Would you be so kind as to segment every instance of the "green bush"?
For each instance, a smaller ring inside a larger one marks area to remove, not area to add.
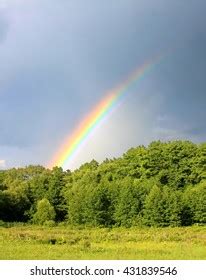
[[[0,220],[0,227],[5,227],[6,223],[4,221]]]
[[[56,224],[54,220],[48,220],[46,221],[45,221],[43,225],[49,227],[54,227]]]
[[[46,222],[51,224],[51,221],[54,221],[55,217],[55,212],[54,208],[46,198],[42,199],[43,200],[38,201],[37,206],[37,210],[33,217],[33,222],[37,224],[43,225]]]

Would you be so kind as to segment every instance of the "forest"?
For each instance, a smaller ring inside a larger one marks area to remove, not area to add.
[[[53,226],[62,222],[74,225],[88,225],[94,227],[117,227],[146,226],[150,227],[187,226],[195,224],[204,225],[206,221],[206,143],[195,144],[189,141],[178,141],[167,142],[155,141],[146,146],[140,146],[130,149],[119,158],[107,159],[99,164],[96,160],[83,164],[79,169],[63,171],[61,167],[55,167],[51,170],[41,166],[28,166],[24,168],[15,168],[0,171],[0,224],[11,222],[19,222],[33,224]]]

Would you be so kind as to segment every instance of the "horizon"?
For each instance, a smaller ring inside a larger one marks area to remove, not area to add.
[[[44,168],[49,170],[53,170],[53,168],[60,167],[62,168],[64,172],[70,171],[73,172],[79,169],[86,164],[90,164],[93,160],[94,161],[98,163],[98,165],[100,165],[107,161],[112,161],[121,158],[125,154],[131,149],[136,149],[140,147],[143,147],[147,149],[152,143],[159,142],[163,144],[168,144],[172,142],[188,142],[196,145],[199,146],[203,144],[206,144],[206,141],[200,142],[193,142],[187,139],[183,139],[165,140],[159,140],[157,139],[145,145],[141,144],[137,146],[131,147],[130,147],[120,155],[117,157],[107,158],[107,157],[103,159],[100,161],[98,161],[94,158],[89,161],[86,161],[76,168],[72,169],[65,169],[60,166],[56,165],[56,166],[49,167],[45,165],[38,164],[30,164],[23,166],[19,166],[7,168],[3,169],[4,168],[0,168],[0,171],[4,171],[12,169],[24,169],[24,168],[40,166]],[[1,166],[1,161],[0,164]]]

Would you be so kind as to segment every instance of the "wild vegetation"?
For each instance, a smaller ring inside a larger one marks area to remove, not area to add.
[[[175,141],[164,143],[156,140],[147,147],[141,146],[128,150],[122,157],[110,160],[106,159],[103,163],[99,164],[94,160],[89,163],[84,164],[78,169],[72,172],[70,170],[64,171],[57,166],[50,170],[40,166],[30,166],[22,168],[0,171],[0,219],[4,222],[22,222],[42,225],[46,223],[52,225],[58,222],[66,221],[71,225],[88,225],[96,227],[143,226],[161,227],[174,226],[187,226],[206,223],[206,143],[197,144],[187,141]]]
[[[137,227],[125,228],[121,227],[113,228],[91,228],[80,226],[71,227],[64,224],[59,224],[56,227],[31,225],[11,224],[6,223],[7,228],[0,226],[0,259],[17,260],[22,260],[35,259],[40,260],[44,259],[48,260],[93,259],[114,259],[119,260],[132,259],[152,259],[156,260],[161,259],[170,260],[172,259],[179,260],[190,259],[201,260],[206,259],[206,226],[178,227],[169,227],[161,228],[151,227],[141,228]]]

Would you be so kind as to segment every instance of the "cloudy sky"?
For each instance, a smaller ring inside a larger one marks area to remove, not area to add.
[[[36,164],[46,165],[57,151],[65,138],[104,96],[106,92],[116,86],[135,69],[158,54],[171,50],[141,81],[131,88],[124,102],[105,123],[98,128],[76,157],[71,169],[94,158],[100,161],[106,158],[118,157],[129,148],[156,140],[187,139],[196,142],[205,141],[206,137],[206,52],[206,15],[206,0],[155,0],[116,0],[112,1],[76,0],[0,0],[0,168],[6,168]]]

